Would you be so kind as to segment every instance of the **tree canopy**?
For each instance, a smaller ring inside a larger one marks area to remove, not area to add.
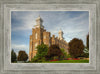
[[[19,50],[18,56],[17,60],[18,58],[18,61],[26,61],[28,58],[28,54],[27,56],[26,52],[21,50],[20,52]]]
[[[72,57],[76,58],[82,54],[84,49],[84,45],[82,40],[77,38],[72,39],[69,43],[69,52]]]
[[[56,56],[61,57],[63,54],[61,50],[58,45],[51,45],[49,48],[47,55],[48,57],[52,57]]]
[[[46,54],[47,56],[48,46],[43,43],[42,44],[37,46],[37,55],[36,56],[40,58],[45,57]]]

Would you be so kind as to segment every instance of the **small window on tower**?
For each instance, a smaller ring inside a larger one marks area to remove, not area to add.
[[[35,39],[37,39],[37,32],[35,35]]]
[[[37,50],[37,47],[38,43],[35,43],[35,50]]]
[[[46,44],[46,42],[43,43]]]
[[[46,36],[44,36],[44,39],[46,39]]]

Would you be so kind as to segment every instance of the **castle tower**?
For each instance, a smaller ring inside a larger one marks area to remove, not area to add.
[[[37,49],[36,47],[41,44],[43,43],[43,38],[44,26],[42,25],[43,21],[41,17],[39,16],[36,20],[36,25],[35,25],[33,29],[32,27],[32,35],[30,35],[30,45],[29,49],[30,47],[29,56],[29,60],[31,60],[35,55],[36,57]]]
[[[60,29],[59,33],[58,31],[59,37],[57,37],[61,40],[64,39],[63,36],[63,31]]]
[[[43,24],[42,26],[43,21],[41,17],[39,16],[36,20],[36,25],[33,27],[38,28],[44,28]]]

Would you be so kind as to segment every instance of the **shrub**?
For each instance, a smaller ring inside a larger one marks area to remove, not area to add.
[[[66,53],[65,49],[61,48],[61,50],[63,54],[61,57],[66,58],[67,58],[67,51]]]
[[[71,58],[73,57],[69,54],[68,53],[67,58]]]
[[[30,61],[33,62],[38,62],[39,59],[35,57]]]

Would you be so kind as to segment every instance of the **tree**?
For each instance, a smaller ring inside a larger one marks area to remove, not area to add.
[[[16,54],[12,48],[11,55],[11,62],[15,62],[17,57]]]
[[[75,38],[73,39],[69,42],[69,52],[72,57],[76,58],[82,54],[84,49],[83,41],[80,39]]]
[[[83,57],[89,58],[89,49],[86,47],[85,47],[83,52],[85,52],[81,55],[83,55]]]
[[[36,49],[37,47],[37,52],[36,56],[33,57],[35,58],[32,58],[31,62],[41,62],[45,61],[45,56],[47,55],[48,47],[48,46],[43,43],[42,44],[37,46]]]
[[[18,59],[17,57],[18,61],[26,61],[28,58],[28,56],[25,51],[19,51],[18,55]]]
[[[51,45],[49,48],[47,55],[47,57],[51,58],[57,56],[60,58],[63,54],[61,50],[58,45]]]
[[[37,52],[36,57],[41,58],[45,57],[47,55],[48,47],[48,46],[43,43],[42,44],[37,46]]]
[[[87,41],[86,42],[88,50],[89,48],[89,33],[87,36]]]
[[[63,52],[63,57],[66,58],[67,56],[67,51],[66,53],[65,49],[61,48],[62,54]]]

